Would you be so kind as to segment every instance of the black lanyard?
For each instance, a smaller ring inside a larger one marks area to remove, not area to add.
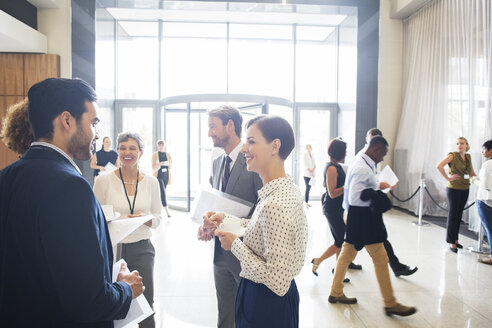
[[[135,202],[137,197],[138,189],[138,182],[139,172],[137,169],[137,177],[136,188],[134,197],[133,201],[133,205],[131,204],[124,181],[122,173],[121,168],[119,168],[119,171],[121,179],[124,189],[126,198],[127,198],[128,203],[130,211],[131,216],[132,215],[134,214]]]

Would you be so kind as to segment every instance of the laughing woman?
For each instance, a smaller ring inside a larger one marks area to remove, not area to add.
[[[142,277],[145,288],[144,295],[151,306],[153,306],[154,282],[153,275],[155,251],[150,239],[151,235],[150,227],[154,229],[160,224],[162,206],[160,196],[159,184],[156,178],[141,172],[138,165],[143,152],[143,141],[137,133],[121,133],[118,137],[118,157],[122,167],[109,174],[99,176],[94,185],[94,192],[101,205],[112,205],[114,210],[129,218],[150,214],[154,217],[141,226],[122,241],[121,254],[117,255],[117,260],[123,258],[127,263],[128,269],[138,271]],[[154,317],[152,316],[140,323],[138,327],[155,327]]]
[[[258,191],[259,199],[251,220],[241,219],[222,213],[208,212],[203,227],[212,230],[223,222],[237,222],[247,229],[242,240],[232,233],[216,230],[215,235],[219,237],[223,248],[231,251],[239,259],[241,266],[241,280],[237,294],[235,315],[237,328],[269,327],[288,328],[299,327],[299,296],[294,278],[299,274],[304,263],[307,238],[307,222],[303,207],[303,198],[292,177],[285,174],[284,162],[291,152],[295,144],[293,130],[287,121],[279,117],[259,116],[249,121],[247,125],[247,141],[242,150],[246,157],[248,170],[259,174],[263,182],[263,188]]]

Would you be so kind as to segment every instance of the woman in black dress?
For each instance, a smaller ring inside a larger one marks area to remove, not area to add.
[[[93,170],[94,168],[94,177],[98,176],[100,171],[106,171],[105,166],[109,163],[111,163],[117,167],[119,167],[118,158],[118,153],[111,149],[112,142],[110,137],[107,136],[103,138],[103,144],[102,148],[93,155],[90,165]]]
[[[330,159],[325,168],[323,184],[326,190],[322,197],[323,213],[327,218],[335,243],[328,247],[322,255],[317,258],[313,258],[311,262],[313,265],[312,271],[314,275],[318,275],[317,270],[318,266],[325,260],[335,254],[337,258],[340,252],[344,239],[346,228],[343,218],[344,209],[342,208],[345,178],[345,173],[341,165],[346,157],[346,143],[339,138],[330,140],[328,147],[328,154]],[[360,265],[351,263],[352,268],[357,269],[361,269]],[[349,282],[348,277],[343,282]]]
[[[154,171],[154,176],[158,179],[160,188],[162,206],[163,206],[169,218],[171,216],[168,209],[167,202],[166,192],[166,188],[170,181],[170,169],[172,161],[171,157],[169,153],[165,152],[165,141],[159,140],[157,143],[158,151],[153,154],[152,159],[152,167]]]

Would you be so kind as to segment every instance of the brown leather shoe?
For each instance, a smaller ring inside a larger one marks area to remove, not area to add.
[[[492,257],[484,257],[486,258],[482,258],[478,259],[478,262],[485,264],[492,265]]]
[[[414,307],[410,307],[397,303],[395,306],[391,307],[385,307],[385,311],[386,315],[390,316],[392,315],[405,316],[409,316],[417,312],[417,309]]]
[[[329,303],[331,303],[336,304],[334,303],[349,304],[355,304],[357,303],[357,299],[355,298],[349,298],[343,294],[339,297],[331,296],[330,295],[328,299]]]

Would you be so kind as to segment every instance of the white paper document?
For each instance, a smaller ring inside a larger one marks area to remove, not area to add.
[[[201,225],[203,222],[203,217],[207,211],[223,212],[242,218],[247,217],[249,214],[251,209],[254,204],[243,200],[239,198],[211,188],[209,189],[203,189],[197,199],[193,213],[192,218],[193,221]]]
[[[391,186],[393,186],[397,184],[399,180],[398,178],[389,166],[387,165],[378,175],[378,182],[385,182],[389,184]],[[390,190],[390,188],[386,188],[385,190],[381,190],[385,193],[388,193]]]
[[[98,173],[101,175],[105,175],[111,173],[117,169],[117,167],[113,164],[110,162],[109,162],[104,166],[105,170],[103,172],[102,170]]]
[[[154,218],[152,214],[139,217],[131,218],[126,217],[114,220],[107,222],[109,232],[111,240],[112,246],[114,247],[126,237],[146,222]]]
[[[134,326],[140,322],[154,313],[152,309],[145,298],[143,294],[142,294],[131,301],[130,307],[126,317],[120,320],[114,320],[114,328],[122,328],[127,327]],[[121,259],[113,265],[113,274],[112,281],[116,282],[118,274],[120,270],[122,263],[125,263],[124,259]]]

